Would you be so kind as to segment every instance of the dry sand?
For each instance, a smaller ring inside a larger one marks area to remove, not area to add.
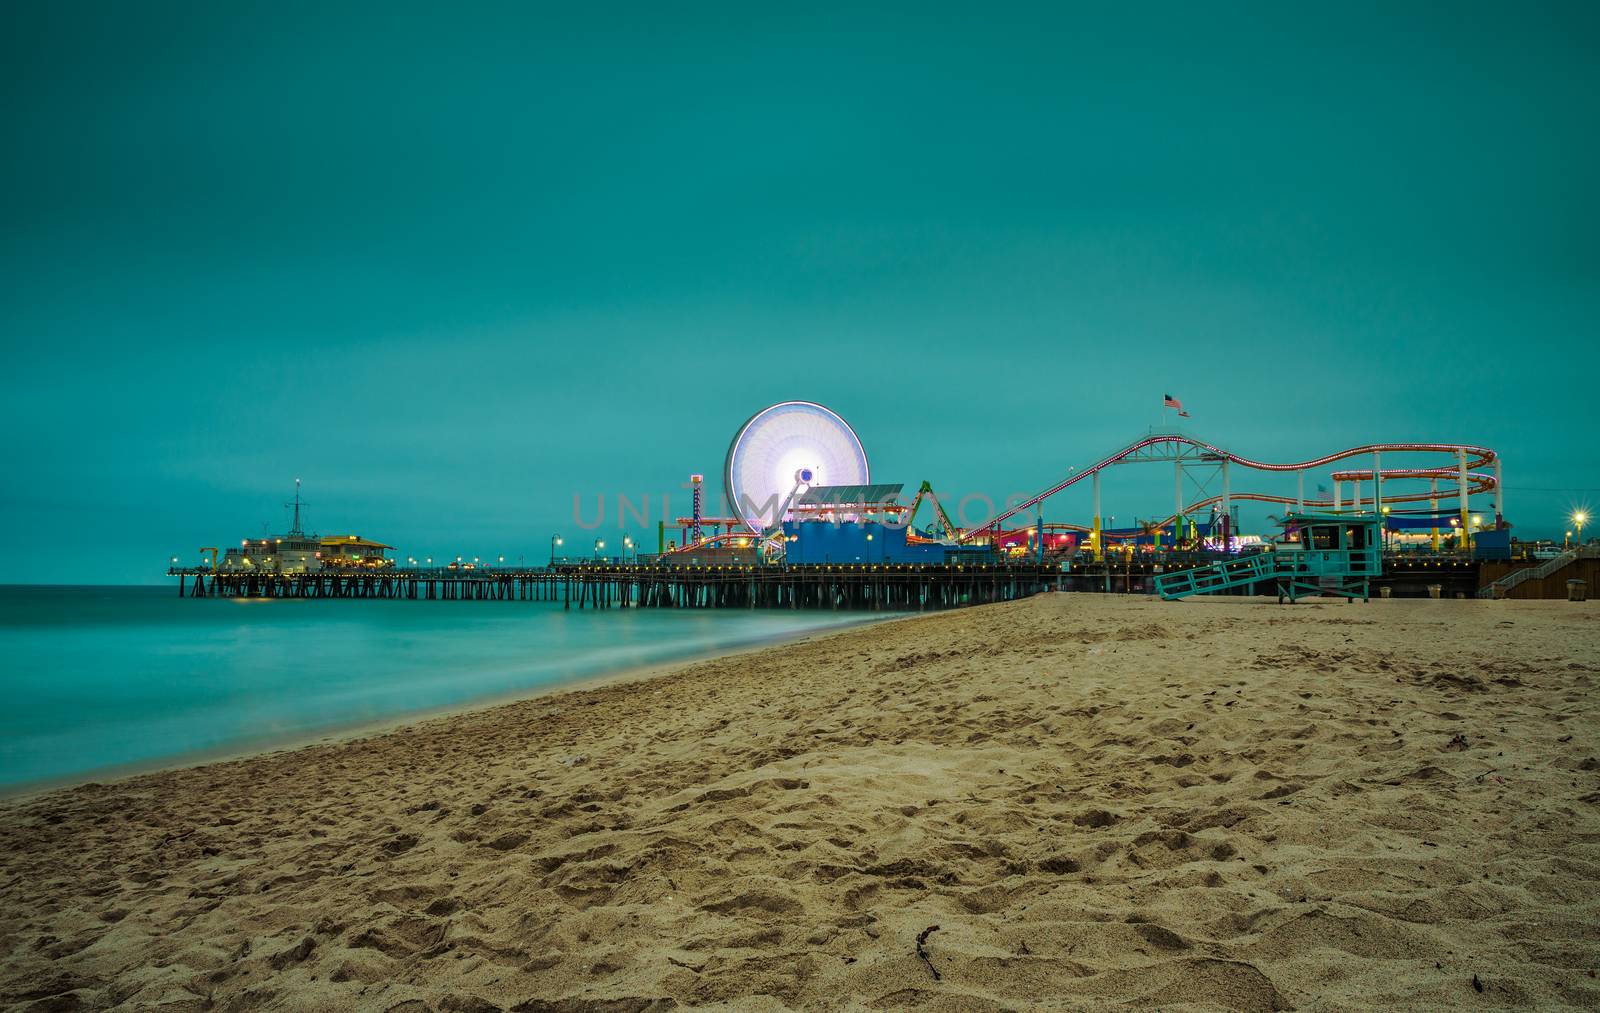
[[[417,724],[374,737],[61,791],[0,806],[0,1000],[24,1008],[486,1010],[637,1010],[720,1003],[727,1008],[1079,1008],[1128,1003],[1176,1008],[1600,1006],[1600,745],[1591,694],[1600,668],[1600,610],[1595,603],[1411,601],[1283,606],[1236,599],[1181,604],[1064,594],[874,626],[690,666],[655,679],[539,698]]]

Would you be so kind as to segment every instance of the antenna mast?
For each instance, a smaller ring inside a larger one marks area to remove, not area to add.
[[[292,503],[284,503],[285,507],[293,507],[293,525],[288,533],[290,537],[303,537],[304,533],[301,527],[300,509],[303,504],[300,499],[301,478],[295,478],[295,497]]]

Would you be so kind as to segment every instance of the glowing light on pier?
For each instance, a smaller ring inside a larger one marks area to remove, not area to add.
[[[814,485],[863,485],[869,482],[869,468],[864,448],[852,428],[836,412],[813,402],[792,401],[775,404],[753,415],[738,431],[730,445],[725,464],[725,488],[733,514],[749,529],[759,533],[781,520],[780,509],[793,492]]]

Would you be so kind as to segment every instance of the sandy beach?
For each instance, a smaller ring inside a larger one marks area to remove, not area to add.
[[[1591,695],[1600,672],[1600,604],[1407,600],[1286,605],[1240,599],[1177,603],[1060,593],[1020,602],[893,621],[674,668],[666,674],[436,718],[368,737],[68,789],[0,804],[0,1002],[17,1009],[648,1010],[714,1005],[729,1009],[1076,1009],[1129,1004],[1194,1009],[1600,1007],[1600,729]]]

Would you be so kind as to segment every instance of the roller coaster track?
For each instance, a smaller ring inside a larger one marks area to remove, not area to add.
[[[677,555],[690,553],[703,548],[726,547],[747,547],[752,543],[774,537],[756,535],[749,531],[736,531],[726,533],[706,535],[698,542],[691,542],[665,550],[664,555]]]
[[[1250,459],[1185,434],[1151,434],[1135,442],[1000,514],[983,526],[966,531],[959,540],[966,541],[1000,528],[1005,522],[1074,485],[1154,447],[1177,448],[1172,458],[1140,458],[1144,460],[1189,460],[1208,465],[1224,461],[1253,470],[1280,473],[1302,472],[1354,457],[1384,452],[1448,454],[1458,459],[1457,467],[1380,469],[1379,473],[1384,480],[1418,478],[1459,478],[1460,456],[1465,451],[1469,494],[1493,491],[1498,485],[1494,474],[1469,470],[1494,465],[1498,455],[1489,448],[1463,444],[1406,442],[1367,444],[1301,462],[1277,464]],[[1385,503],[1414,502],[1458,496],[1457,489],[1384,496]],[[1260,493],[1230,493],[1229,500],[1246,500],[1282,504],[1299,504],[1301,499]],[[1356,480],[1373,477],[1371,469],[1334,472],[1335,481]],[[1185,513],[1222,501],[1219,495],[1187,505]],[[1332,498],[1303,500],[1307,507],[1332,508]],[[1194,458],[1179,458],[1185,446],[1200,451]],[[1171,522],[1177,515],[1170,515],[1163,523]]]

